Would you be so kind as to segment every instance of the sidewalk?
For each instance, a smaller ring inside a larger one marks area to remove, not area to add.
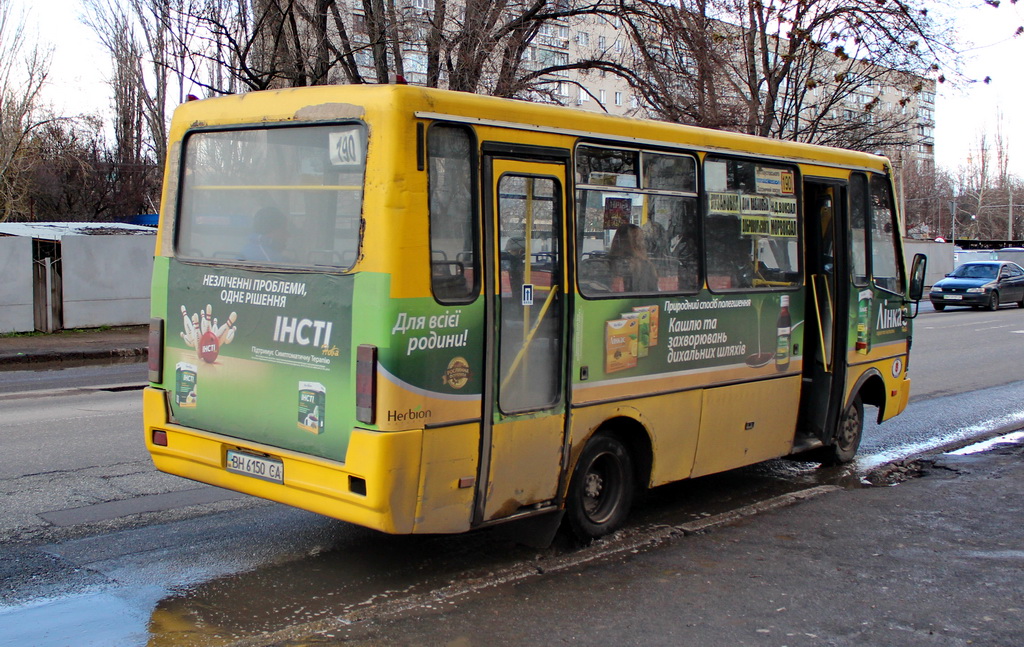
[[[114,359],[124,360],[134,358],[142,362],[147,356],[148,326],[130,326],[111,328],[63,331],[51,334],[0,335],[0,370],[16,370],[31,369],[43,364],[51,365],[58,362],[108,361]]]
[[[783,647],[943,647],[965,645],[1004,647],[1024,644],[1020,629],[1024,626],[1024,446],[1015,444],[968,456],[939,455],[889,469],[888,476],[898,478],[904,469],[924,473],[899,485],[841,490],[697,532],[681,527],[667,529],[667,537],[653,546],[626,546],[603,558],[565,562],[542,559],[516,573],[494,573],[400,601],[391,608],[361,608],[327,621],[300,626],[239,645],[344,645],[348,647],[432,645],[539,647],[549,645],[734,647],[740,645]]]

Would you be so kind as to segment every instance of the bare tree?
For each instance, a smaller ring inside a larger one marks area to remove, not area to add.
[[[110,54],[113,68],[111,79],[115,116],[116,145],[125,163],[137,164],[144,158],[162,164],[166,155],[167,128],[172,105],[184,100],[185,94],[190,28],[179,21],[187,14],[182,11],[185,0],[85,0],[84,22],[91,27]]]
[[[908,127],[917,120],[905,109],[925,87],[921,75],[936,70],[939,58],[952,53],[943,33],[926,14],[902,3],[883,0],[783,0],[767,3],[756,0],[686,0],[670,4],[655,0],[632,0],[626,13],[635,50],[632,67],[640,71],[639,91],[656,117],[723,128],[764,136],[868,150],[905,145],[917,135]],[[879,89],[893,86],[904,88],[901,96],[883,97]]]
[[[982,240],[1013,240],[1022,237],[1022,214],[1017,213],[1024,201],[1021,180],[1008,173],[1009,160],[1006,140],[999,133],[993,138],[984,130],[977,135],[977,143],[957,172],[954,181],[955,203],[958,216],[957,223],[957,238],[967,238],[969,233]]]
[[[16,19],[8,2],[0,0],[0,221],[31,219],[31,206],[28,193],[30,172],[32,165],[32,133],[53,119],[40,108],[40,93],[46,83],[50,60],[50,52],[27,42],[24,20]]]
[[[394,0],[183,0],[180,23],[190,30],[175,37],[192,41],[189,60],[178,67],[181,74],[214,94],[338,82],[359,83],[386,83],[403,76],[425,86],[518,97],[552,96],[551,87],[560,81],[552,76],[570,69],[591,69],[602,65],[627,74],[626,68],[610,61],[528,60],[531,45],[553,23],[588,15],[616,16],[620,3],[609,0],[576,1],[558,0],[432,0],[422,3]]]
[[[900,201],[904,206],[903,215],[906,233],[909,237],[931,239],[950,236],[949,205],[954,196],[953,179],[948,173],[936,168],[933,163],[903,155],[898,155],[893,160],[898,182],[896,187],[900,193]]]
[[[668,121],[722,129],[741,130],[745,113],[740,102],[731,100],[732,88],[728,73],[731,50],[722,46],[724,26],[711,16],[711,8],[707,0],[696,0],[690,5],[661,2],[654,0],[640,0],[623,4],[621,23],[633,46],[622,61],[627,72],[611,70],[626,79],[644,99],[644,110],[652,116]]]

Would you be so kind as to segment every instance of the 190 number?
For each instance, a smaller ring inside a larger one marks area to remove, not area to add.
[[[336,166],[347,165],[362,165],[362,148],[359,135],[359,131],[352,130],[345,132],[336,132],[330,133],[330,154],[332,164]]]

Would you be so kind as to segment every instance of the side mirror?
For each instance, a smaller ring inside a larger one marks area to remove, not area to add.
[[[915,307],[923,296],[927,261],[927,257],[923,254],[918,253],[914,257],[911,271],[908,295],[909,300],[915,303]],[[918,315],[916,306],[915,311],[912,318]]]
[[[920,301],[923,295],[927,262],[927,257],[923,254],[918,253],[914,257],[911,271],[909,291],[909,298],[913,301]]]

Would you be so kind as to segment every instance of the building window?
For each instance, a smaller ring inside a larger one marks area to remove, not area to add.
[[[579,45],[584,46],[589,45],[589,32],[578,32],[576,39]]]
[[[621,106],[622,104],[622,92],[618,91],[614,93],[614,102],[616,106]]]

